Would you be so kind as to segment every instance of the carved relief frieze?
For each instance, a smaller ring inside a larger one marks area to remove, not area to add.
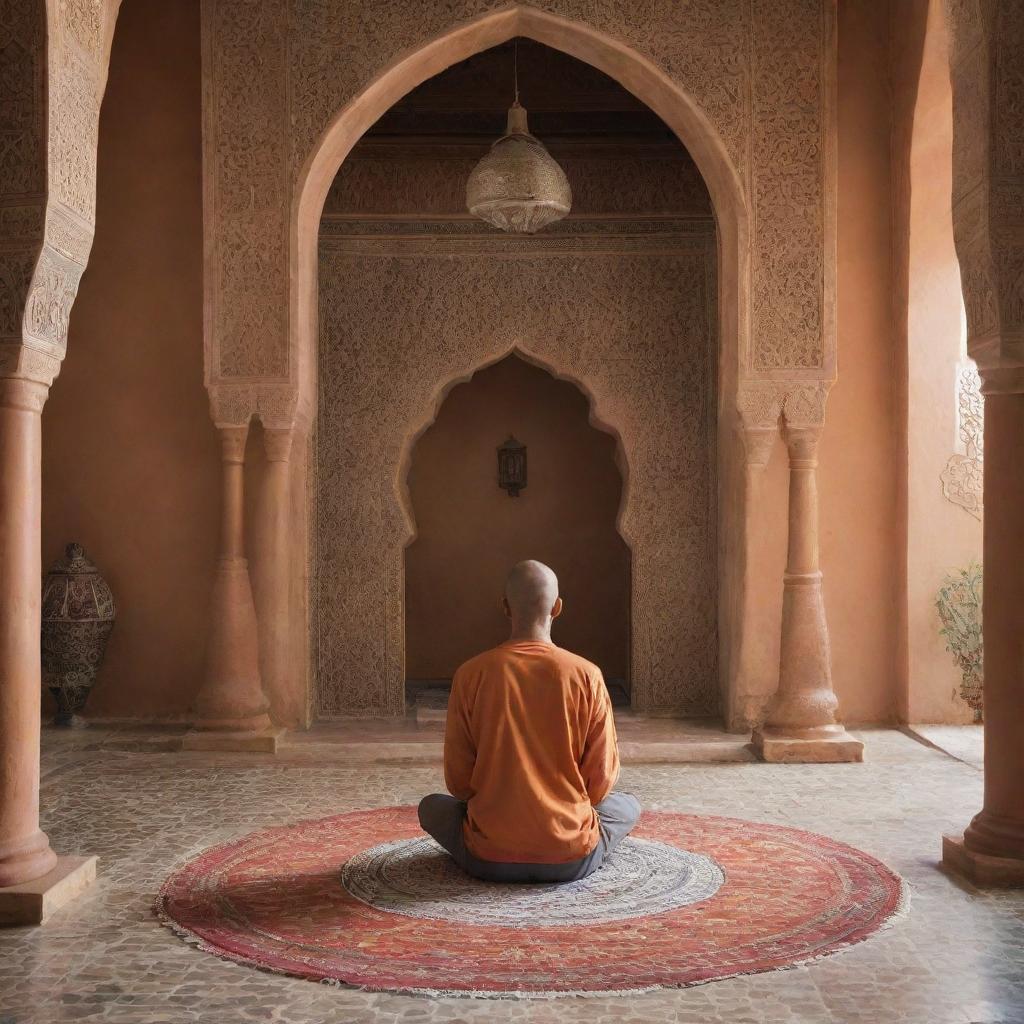
[[[397,213],[422,216],[465,214],[465,182],[476,163],[487,150],[487,143],[476,146],[432,146],[406,147],[360,144],[342,165],[325,202],[324,213],[367,216]],[[705,182],[680,146],[627,155],[614,150],[581,152],[582,146],[548,147],[553,157],[559,161],[569,179],[573,197],[573,216],[613,215],[636,216],[656,210],[672,211],[673,215],[713,216]]]
[[[23,327],[23,338],[32,347],[47,349],[61,357],[66,347],[68,324],[72,307],[83,270],[82,266],[61,257],[47,248],[43,250],[36,264],[25,308]]]
[[[10,343],[0,338],[0,377],[15,377],[38,382],[49,387],[58,374],[61,361],[59,357],[33,348],[27,347],[19,341]]]
[[[981,391],[981,379],[976,366],[972,362],[959,368],[957,376],[957,449],[948,461],[941,475],[942,494],[947,500],[960,507],[980,521],[983,517],[984,411],[984,401]]]
[[[100,97],[95,60],[69,47],[62,52],[53,87],[55,96],[50,120],[49,141],[50,148],[49,175],[53,199],[59,201],[91,223],[95,221],[95,183]]]
[[[824,424],[826,403],[831,387],[831,382],[808,382],[787,386],[782,400],[782,414],[786,425],[791,428],[812,427],[820,427]]]
[[[291,427],[294,421],[297,398],[297,389],[286,385],[222,384],[210,388],[211,415],[217,427],[237,427],[246,425],[254,416],[259,418],[264,427],[270,429],[283,429]]]
[[[825,408],[831,383],[822,381],[793,382],[789,381],[746,381],[741,384],[737,394],[737,404],[741,425],[746,428],[776,426],[781,416],[790,427],[821,426],[824,422]]]
[[[84,220],[63,207],[51,204],[46,212],[45,237],[47,246],[62,256],[83,267],[87,264],[94,236],[94,228],[92,224]]]
[[[631,484],[621,526],[633,552],[633,693],[639,708],[697,714],[715,713],[718,707],[716,606],[717,576],[715,432],[716,428],[714,307],[716,265],[713,226],[706,222],[702,245],[683,233],[674,252],[670,237],[635,234],[628,250],[615,236],[486,237],[477,227],[473,236],[432,238],[377,235],[346,236],[339,225],[321,243],[319,391],[316,449],[314,594],[318,715],[401,713],[404,690],[404,547],[412,532],[414,511],[407,506],[403,480],[413,439],[432,420],[444,388],[514,350],[584,387],[596,418],[619,434]]]
[[[38,253],[38,248],[32,247],[25,249],[10,249],[0,250],[0,339],[4,339],[11,343],[20,343],[22,331],[22,317]]]

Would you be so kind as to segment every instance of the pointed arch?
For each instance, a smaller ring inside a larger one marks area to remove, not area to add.
[[[517,5],[461,24],[401,56],[379,72],[349,103],[339,110],[308,156],[298,176],[291,221],[291,346],[299,388],[299,419],[311,423],[316,391],[317,304],[317,244],[320,218],[330,185],[355,143],[391,107],[420,84],[449,67],[517,36],[529,38],[594,66],[634,94],[666,123],[693,157],[711,196],[719,237],[719,315],[721,406],[732,406],[741,357],[747,351],[749,327],[749,215],[741,178],[714,126],[693,98],[649,59],[615,39],[583,23]]]

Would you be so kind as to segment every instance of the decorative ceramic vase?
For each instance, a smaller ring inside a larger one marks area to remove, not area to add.
[[[53,724],[66,727],[79,724],[75,714],[83,709],[96,678],[116,616],[114,600],[109,586],[78,544],[73,543],[66,546],[65,556],[54,564],[43,580],[41,647],[43,682],[56,699],[58,709]]]

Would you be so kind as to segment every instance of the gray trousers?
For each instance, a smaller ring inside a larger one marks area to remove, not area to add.
[[[594,808],[599,818],[600,837],[594,850],[582,859],[560,864],[509,863],[480,860],[470,853],[464,843],[463,824],[467,811],[467,804],[447,794],[431,794],[422,799],[418,809],[420,825],[432,838],[450,854],[459,866],[469,874],[482,880],[503,883],[550,883],[577,881],[596,871],[635,826],[641,813],[640,801],[630,794],[613,792]]]

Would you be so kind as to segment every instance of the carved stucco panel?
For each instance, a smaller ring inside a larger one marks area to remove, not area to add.
[[[953,45],[952,73],[954,129],[954,230],[968,322],[968,349],[983,375],[1024,366],[1024,65],[1020,56],[1024,49],[1024,7],[1013,0],[945,0]]]
[[[984,401],[981,391],[981,378],[973,361],[959,367],[957,375],[957,447],[940,476],[943,496],[952,503],[959,506],[980,521],[983,517],[984,413]]]
[[[433,252],[431,240],[351,239],[331,235],[321,241],[321,329],[314,590],[320,715],[400,713],[403,699],[404,621],[404,546],[411,534],[401,484],[409,441],[432,420],[442,388],[515,349],[587,387],[596,418],[618,431],[629,468],[629,495],[622,526],[633,552],[633,687],[638,707],[704,714],[718,710],[716,606],[715,429],[712,248],[684,238],[681,251],[666,251],[664,240],[642,252],[624,255],[618,242],[576,248],[578,240],[562,238],[540,240],[448,239]]]
[[[530,7],[582,23],[623,42],[649,58],[692,92],[722,136],[738,168],[746,168],[746,130],[749,102],[747,51],[750,21],[749,0],[633,0],[629,3],[600,0],[541,0]],[[296,165],[305,160],[313,145],[335,113],[373,77],[397,57],[456,25],[507,6],[490,0],[456,0],[443,4],[409,4],[399,0],[339,3],[334,0],[297,0],[293,7],[293,74]]]
[[[52,198],[78,214],[90,225],[95,222],[95,191],[98,126],[101,95],[95,59],[69,47],[62,52],[56,75],[55,89],[56,101],[50,121],[50,181]]]
[[[275,0],[233,0],[229,3],[206,1],[204,5],[204,164],[213,180],[208,182],[205,215],[212,223],[215,264],[207,269],[211,279],[207,378],[212,382],[222,378],[287,377],[288,242],[290,135],[288,97],[288,6]]]
[[[96,156],[100,102],[106,78],[110,39],[120,0],[52,0],[48,3],[0,0],[0,226],[0,373],[51,383],[65,350],[70,312],[91,246],[94,227]]]
[[[823,366],[824,190],[826,127],[824,122],[826,9],[818,0],[799,0],[795,3],[757,3],[753,55],[753,107],[751,129],[754,154],[754,227],[753,324],[754,370],[759,371],[793,368],[813,369]]]
[[[7,346],[21,345],[21,318],[42,236],[46,186],[45,131],[45,8],[42,2],[29,3],[24,0],[0,0],[0,194],[4,201],[0,206],[0,344]],[[17,357],[9,354],[4,360],[9,363]]]
[[[398,58],[461,23],[504,8],[493,0],[454,0],[444,5],[324,0],[297,0],[289,6],[262,0],[204,0],[206,82],[207,221],[215,256],[208,274],[208,381],[247,376],[286,377],[297,363],[287,339],[287,216],[297,175],[334,116],[378,74]],[[584,24],[627,45],[665,71],[690,94],[720,136],[756,209],[753,345],[742,373],[829,375],[832,340],[822,306],[826,303],[825,144],[828,133],[827,80],[832,68],[830,27],[833,0],[543,0],[534,8]]]
[[[84,268],[76,263],[61,257],[46,246],[36,264],[24,313],[23,328],[25,343],[32,347],[41,348],[62,358],[65,349],[70,314]]]

